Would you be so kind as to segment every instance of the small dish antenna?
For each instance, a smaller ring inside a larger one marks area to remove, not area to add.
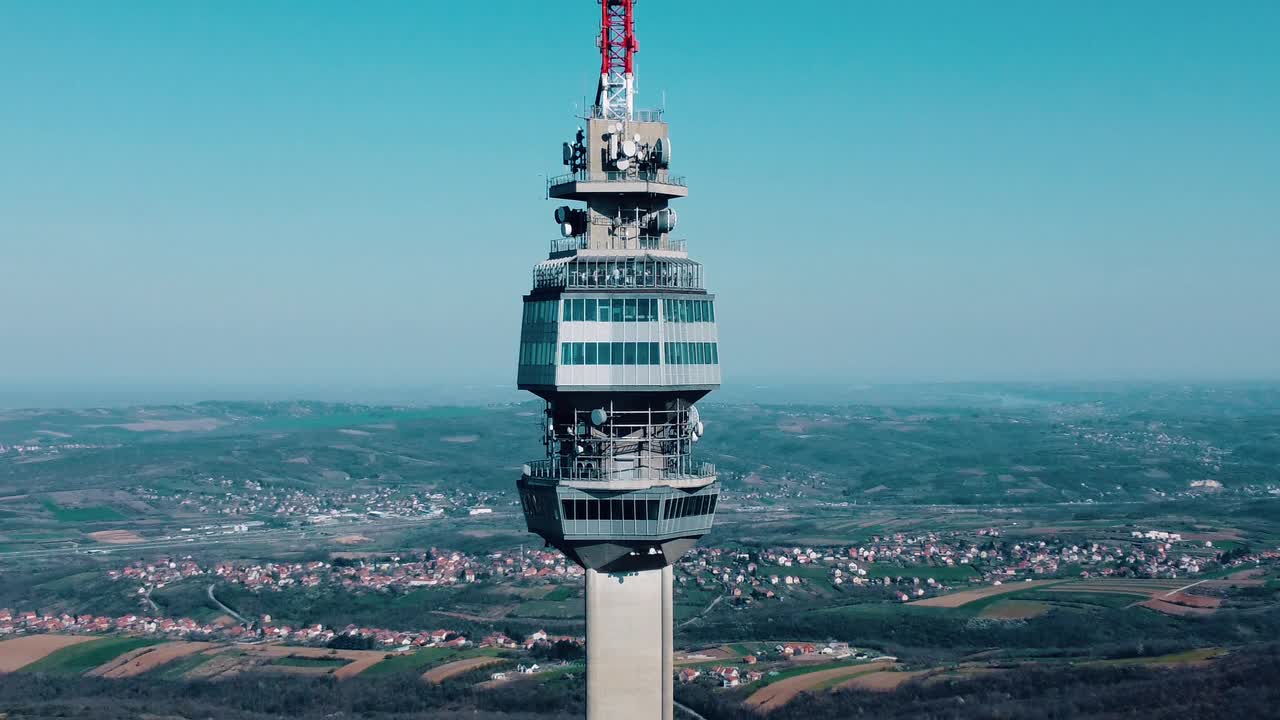
[[[601,408],[591,411],[591,420],[594,425],[599,426],[603,425],[608,420],[609,416],[607,412]]]

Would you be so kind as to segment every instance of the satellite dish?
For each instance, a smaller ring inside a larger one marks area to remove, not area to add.
[[[628,158],[636,157],[635,156],[638,150],[636,141],[628,139],[621,142],[621,151],[624,156]]]
[[[608,420],[609,416],[607,412],[601,408],[591,411],[591,420],[593,424],[599,426],[604,424]]]
[[[577,454],[581,454],[585,451],[584,450],[583,446],[579,445],[575,445],[575,451]]]
[[[700,414],[696,406],[690,405],[687,411],[689,424],[697,425],[700,419]]]
[[[678,218],[676,211],[670,208],[664,208],[649,216],[649,224],[656,233],[666,233],[674,231]]]
[[[630,168],[630,160],[625,157],[617,159],[616,166],[619,171],[624,171]]]
[[[562,146],[563,165],[571,165],[573,157],[573,149],[569,142],[565,142]]]
[[[700,436],[696,434],[692,434],[691,437],[691,442],[696,443],[700,440]]]
[[[620,122],[615,122],[612,129],[614,133],[621,133],[624,128],[623,123],[619,121]]]
[[[566,222],[561,224],[561,228],[562,236],[567,238],[574,235],[574,228],[572,224]]]
[[[559,206],[554,213],[555,221],[560,224],[568,223],[570,214],[570,208],[567,206]]]
[[[700,421],[695,422],[695,427],[694,431],[698,436],[702,436],[704,433],[704,424]]]
[[[654,164],[660,168],[669,168],[671,160],[671,142],[669,138],[659,138],[653,146],[652,157]]]

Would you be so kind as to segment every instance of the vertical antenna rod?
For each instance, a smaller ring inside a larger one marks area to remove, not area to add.
[[[596,100],[595,117],[618,120],[632,120],[634,107],[634,54],[639,49],[634,30],[633,8],[635,0],[598,0],[602,9],[601,31],[598,41],[602,57],[601,78]]]

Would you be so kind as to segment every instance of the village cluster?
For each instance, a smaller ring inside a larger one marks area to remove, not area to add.
[[[164,636],[173,639],[207,639],[245,642],[274,640],[309,645],[328,645],[340,637],[369,640],[372,646],[392,652],[434,647],[458,648],[485,647],[532,650],[540,646],[564,642],[582,645],[585,638],[572,636],[554,636],[540,630],[527,636],[519,643],[501,632],[493,632],[475,641],[460,632],[447,629],[400,631],[349,625],[341,629],[327,628],[319,624],[296,628],[273,624],[270,616],[264,616],[257,622],[241,624],[230,622],[199,623],[189,618],[176,619],[135,614],[112,617],[91,615],[49,614],[0,608],[0,636],[31,633],[72,633],[99,634],[120,633]]]
[[[240,517],[268,517],[292,521],[304,520],[313,524],[357,520],[442,517],[451,513],[469,512],[495,502],[501,502],[501,493],[471,492],[416,492],[395,487],[308,490],[286,487],[265,486],[258,481],[208,477],[199,481],[198,489],[182,491],[161,490],[145,487],[130,488],[137,498],[161,506],[168,504],[178,513]]]
[[[864,587],[888,591],[893,598],[903,602],[950,590],[956,585],[977,582],[995,584],[1041,576],[1056,576],[1068,571],[1083,577],[1106,576],[1177,578],[1199,574],[1212,559],[1202,545],[1163,531],[1134,532],[1131,541],[1095,542],[1074,544],[1054,538],[1005,540],[997,527],[970,533],[948,533],[898,534],[872,537],[869,543],[849,546],[768,548],[756,551],[730,550],[714,547],[697,547],[677,566],[678,584],[702,587],[723,586],[732,602],[742,604],[779,597],[784,591],[820,583],[838,588]],[[972,575],[947,573],[951,569],[972,568]],[[955,580],[938,579],[933,576],[963,578]]]
[[[303,563],[231,562],[202,565],[191,558],[162,558],[152,562],[136,561],[122,568],[108,570],[109,579],[138,583],[137,594],[144,596],[155,590],[193,577],[206,577],[256,590],[281,591],[293,587],[339,586],[349,590],[396,590],[466,584],[512,578],[564,578],[581,576],[582,569],[566,561],[561,553],[535,549],[474,555],[434,548],[413,556],[391,555],[384,558],[356,559],[337,558],[331,562],[317,561]]]

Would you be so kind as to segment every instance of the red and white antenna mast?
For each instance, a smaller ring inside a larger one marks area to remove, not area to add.
[[[632,120],[634,108],[634,55],[639,46],[635,36],[633,9],[635,0],[598,0],[602,9],[601,31],[598,41],[602,57],[601,78],[595,105],[596,117],[619,120]]]

